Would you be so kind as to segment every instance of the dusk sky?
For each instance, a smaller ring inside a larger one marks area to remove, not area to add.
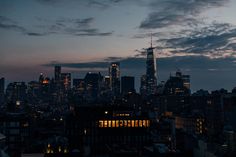
[[[211,90],[223,88],[230,90],[236,86],[236,0],[0,0],[0,77],[5,77],[8,83],[12,81],[24,81],[37,80],[41,72],[48,76],[53,77],[53,65],[62,65],[62,71],[72,73],[74,77],[79,77],[83,78],[87,71],[100,72],[105,75],[108,73],[108,66],[111,61],[120,61],[121,67],[121,76],[126,75],[131,75],[136,77],[136,87],[139,87],[139,79],[142,74],[145,74],[145,57],[144,48],[150,47],[150,34],[153,33],[153,45],[156,47],[158,82],[164,81],[179,68],[185,74],[191,75],[191,90],[195,91],[201,88]]]

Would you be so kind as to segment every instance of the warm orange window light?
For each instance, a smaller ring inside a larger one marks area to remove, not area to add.
[[[105,119],[104,123],[104,127],[108,127],[107,121]]]
[[[139,120],[139,127],[142,127],[142,120]]]
[[[147,127],[146,122],[148,120],[143,120],[143,127]]]
[[[128,127],[131,127],[131,120],[128,120]]]
[[[125,127],[149,127],[150,125],[150,120],[99,120],[98,123],[98,127],[101,128],[109,128],[114,127],[112,128]]]
[[[108,123],[108,127],[112,127],[111,122],[111,120],[109,120]]]
[[[99,120],[99,127],[103,127],[103,120]]]
[[[135,121],[135,127],[139,127],[139,126],[138,122],[140,121],[136,120]]]
[[[123,127],[123,120],[120,120],[120,124],[119,122],[120,125],[118,126]]]
[[[135,121],[134,120],[130,121],[132,122],[132,127],[135,127]]]
[[[43,80],[43,84],[48,84],[50,82],[47,80]]]
[[[126,127],[128,127],[127,122],[127,120],[124,120],[123,126]]]
[[[112,120],[112,127],[116,127],[116,121],[114,120]]]
[[[116,127],[119,127],[119,120],[116,120]]]

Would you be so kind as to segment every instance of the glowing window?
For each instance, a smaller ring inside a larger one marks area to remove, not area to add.
[[[99,127],[103,127],[103,121],[101,120],[99,120]]]
[[[107,121],[105,119],[104,123],[104,127],[107,127]]]
[[[132,120],[132,127],[135,127],[135,122],[136,121]]]
[[[109,120],[108,123],[108,127],[111,127],[111,120]]]
[[[131,127],[131,120],[128,120],[128,127]]]
[[[123,120],[120,120],[119,126],[122,127],[123,127]]]
[[[119,120],[116,120],[116,127],[119,127]]]
[[[139,121],[137,120],[135,120],[135,127],[139,127]]]
[[[112,127],[116,127],[115,122],[115,120],[112,120]]]
[[[143,127],[147,127],[146,124],[146,120],[143,120]]]
[[[127,127],[127,120],[124,120],[123,126],[126,127]]]
[[[139,120],[139,127],[142,127],[142,120]]]

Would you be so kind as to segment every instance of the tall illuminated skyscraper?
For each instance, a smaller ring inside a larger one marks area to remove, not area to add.
[[[155,49],[152,46],[152,40],[151,42],[151,47],[148,48],[147,51],[146,69],[146,85],[147,95],[155,94],[157,85],[157,80],[156,63],[156,58],[153,50]]]
[[[109,68],[110,84],[110,88],[114,96],[116,96],[120,94],[120,63],[118,62],[115,62],[111,63]]]

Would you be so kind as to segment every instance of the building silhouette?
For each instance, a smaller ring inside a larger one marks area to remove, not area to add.
[[[26,82],[15,82],[8,84],[6,91],[6,96],[8,101],[17,102],[15,101],[20,101],[22,102],[26,100],[27,96],[27,87],[25,83]]]
[[[100,73],[94,73],[88,72],[90,73],[87,73],[84,79],[85,82],[86,94],[87,101],[90,102],[96,101],[100,94],[101,87],[102,77]]]
[[[61,66],[55,66],[54,69],[55,67],[54,72],[54,77],[56,82],[60,82],[61,78]]]
[[[121,92],[122,94],[126,94],[130,92],[135,92],[135,85],[134,81],[135,83],[135,78],[131,76],[125,76],[121,77]]]
[[[142,75],[140,79],[140,95],[141,93],[142,97],[146,97],[147,93],[147,86],[146,79],[146,75]]]
[[[110,82],[110,86],[112,93],[114,96],[118,96],[120,93],[120,63],[118,62],[112,62],[110,65],[109,70]]]
[[[149,95],[155,94],[156,90],[157,83],[157,79],[156,62],[156,58],[153,50],[155,49],[152,47],[152,43],[151,42],[151,47],[148,48],[147,51],[146,69],[146,85],[147,89],[146,90],[146,94]]]
[[[61,80],[62,86],[64,91],[67,91],[71,89],[71,73],[61,73]]]
[[[190,95],[190,76],[188,75],[182,75],[182,74],[179,70],[177,71],[175,76],[170,76],[170,77],[165,84],[164,89],[164,94],[167,95]]]

